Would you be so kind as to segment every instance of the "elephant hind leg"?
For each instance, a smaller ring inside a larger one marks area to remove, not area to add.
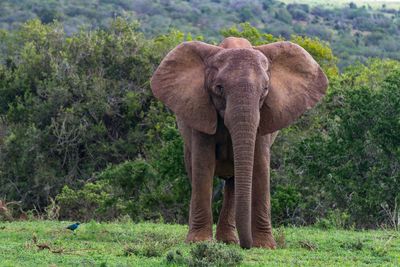
[[[191,156],[191,152],[188,146],[186,144],[184,147],[184,158],[185,168],[191,185],[192,179],[192,169]]]
[[[236,234],[235,220],[234,197],[234,177],[226,180],[225,182],[222,207],[219,218],[216,231],[216,240],[226,243],[233,243],[238,244],[238,238]]]

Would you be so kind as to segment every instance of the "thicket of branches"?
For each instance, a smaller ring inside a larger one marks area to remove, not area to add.
[[[153,39],[144,37],[137,24],[116,18],[108,28],[67,35],[60,24],[43,24],[37,19],[24,24],[17,30],[2,32],[0,47],[0,107],[1,125],[0,150],[0,199],[8,201],[21,201],[21,209],[44,212],[57,204],[57,217],[85,220],[108,220],[126,214],[137,220],[145,219],[184,222],[187,218],[190,188],[183,166],[182,141],[177,131],[173,115],[151,95],[148,79],[164,55],[177,44],[193,37],[174,32]],[[390,60],[373,60],[352,66],[339,75],[336,66],[337,60],[333,55],[329,45],[316,39],[292,36],[291,40],[308,50],[328,74],[330,81],[329,93],[322,103],[293,125],[280,133],[273,148],[272,165],[272,209],[275,222],[297,224],[322,223],[326,225],[337,224],[348,226],[373,227],[382,223],[394,226],[399,212],[400,172],[400,62]],[[247,24],[223,30],[222,35],[244,36],[256,45],[276,41],[278,36],[263,33]],[[221,200],[220,180],[216,179],[214,211],[218,211]]]

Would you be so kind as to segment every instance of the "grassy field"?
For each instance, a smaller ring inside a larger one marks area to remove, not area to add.
[[[0,222],[0,266],[164,266],[168,265],[173,266],[201,263],[205,266],[215,266],[215,259],[225,259],[223,263],[230,263],[225,257],[235,257],[241,266],[363,266],[367,265],[384,266],[400,266],[400,232],[379,230],[369,231],[322,230],[310,227],[302,228],[286,227],[274,231],[280,248],[274,251],[261,249],[241,250],[237,246],[208,243],[201,245],[188,245],[183,243],[187,229],[187,226],[146,223],[134,224],[129,222],[107,223],[99,223],[93,222],[85,223],[73,234],[65,229],[69,222],[49,221],[28,221],[26,222]]]

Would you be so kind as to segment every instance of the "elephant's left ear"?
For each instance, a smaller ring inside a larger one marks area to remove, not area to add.
[[[306,111],[314,106],[325,94],[328,83],[327,78],[318,64],[307,51],[298,45],[290,42],[277,42],[271,44],[254,47],[254,49],[261,51],[269,60],[270,64],[270,86],[268,95],[261,109],[259,130],[261,134],[266,134],[274,132],[289,125]]]

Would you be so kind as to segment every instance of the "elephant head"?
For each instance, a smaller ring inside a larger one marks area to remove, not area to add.
[[[234,39],[226,40],[219,46],[211,45],[196,41],[182,43],[174,49],[165,57],[152,77],[151,84],[153,94],[175,113],[177,117],[196,130],[211,135],[215,134],[217,125],[217,116],[221,117],[231,136],[234,154],[235,196],[236,223],[241,246],[249,248],[252,244],[251,229],[251,202],[253,159],[257,132],[262,135],[269,134],[289,125],[304,112],[314,106],[325,93],[328,82],[326,77],[318,64],[302,47],[290,42],[279,42],[253,47],[244,39]]]

